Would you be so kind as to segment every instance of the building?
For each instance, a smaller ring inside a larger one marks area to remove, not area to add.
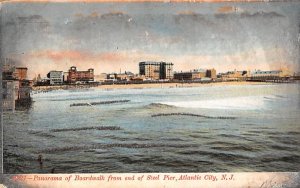
[[[206,77],[213,79],[216,79],[217,77],[216,70],[214,69],[207,69],[206,72]]]
[[[241,73],[237,71],[229,71],[225,73],[220,73],[219,76],[222,80],[223,81],[236,81],[243,75],[239,74]]]
[[[161,71],[160,79],[166,79],[170,80],[173,79],[174,75],[173,68],[173,64],[171,63],[167,63],[163,62],[161,65],[161,68],[160,73]]]
[[[221,73],[217,76],[220,78],[224,81],[240,81],[245,80],[250,77],[250,71],[245,71],[247,70],[242,71],[238,71],[234,70],[235,71],[229,71],[225,73]]]
[[[206,73],[207,71],[203,69],[195,69],[189,72],[178,72],[174,73],[174,79],[179,80],[201,80],[199,79],[204,78],[206,77]]]
[[[114,73],[106,74],[106,80],[104,81],[127,81],[132,80],[132,79],[134,76],[135,75],[131,72],[126,71],[123,73]]]
[[[63,82],[67,82],[68,77],[69,73],[70,72],[63,72]]]
[[[127,81],[131,80],[134,76],[135,75],[131,72],[126,72],[126,71],[123,73],[115,74],[115,79],[119,81]]]
[[[68,83],[85,82],[83,83],[92,82],[94,81],[94,69],[91,68],[86,71],[78,71],[76,67],[74,66],[70,67],[70,68],[68,72],[67,81]]]
[[[64,76],[63,71],[57,71],[53,70],[55,71],[50,71],[47,75],[47,76],[50,80],[50,85],[58,85],[63,84]]]
[[[25,67],[15,67],[13,73],[13,77],[18,80],[26,80],[27,78],[27,70],[29,70]]]
[[[251,78],[260,78],[267,79],[280,78],[289,77],[292,75],[288,72],[290,71],[285,70],[281,70],[265,71],[257,70],[251,73]]]
[[[146,62],[140,62],[139,65],[139,73],[140,75],[144,75],[146,79],[156,80],[163,79],[173,79],[173,63],[159,62],[152,62],[148,61]]]
[[[99,75],[95,75],[95,81],[100,82],[105,82],[107,79],[107,74],[106,73],[102,73]]]
[[[16,110],[17,109],[29,108],[31,105],[32,100],[31,97],[31,91],[32,89],[30,85],[30,81],[28,80],[19,81],[20,85],[18,89],[15,103]]]
[[[41,78],[37,81],[36,81],[35,85],[38,86],[49,86],[50,84],[50,79],[46,77],[47,78]]]
[[[294,80],[300,80],[300,72],[295,73],[297,72],[295,72],[293,76]]]
[[[3,110],[6,111],[13,111],[17,108],[22,107],[27,107],[31,105],[31,95],[30,97],[31,90],[31,86],[29,85],[32,83],[28,80],[26,80],[27,76],[27,68],[21,67],[16,67],[9,65],[10,66],[5,66],[3,67],[2,78],[2,89],[3,91],[2,96],[3,100],[2,102]]]
[[[195,69],[188,72],[178,72],[174,73],[174,79],[179,80],[205,80],[203,79],[210,80],[215,79],[217,78],[216,71],[215,69]]]

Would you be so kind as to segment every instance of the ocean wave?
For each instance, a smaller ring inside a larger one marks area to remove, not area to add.
[[[84,151],[91,150],[99,149],[118,148],[146,148],[163,147],[167,147],[182,148],[191,147],[194,145],[190,144],[189,145],[183,144],[155,144],[151,143],[145,144],[139,144],[135,143],[125,144],[116,143],[114,144],[95,144],[91,145],[75,146],[62,147],[50,148],[38,151],[37,153],[49,153],[58,152],[71,151],[86,150]]]
[[[147,108],[175,108],[177,107],[173,105],[169,105],[160,103],[151,103],[151,104],[144,106]]]
[[[115,100],[113,101],[104,101],[96,102],[92,102],[88,103],[90,102],[82,103],[76,103],[70,104],[70,107],[79,106],[90,106],[97,105],[108,104],[123,103],[129,102],[131,100]]]
[[[55,136],[49,133],[41,131],[31,130],[27,133],[42,137],[52,138],[55,137]]]
[[[118,126],[101,126],[95,127],[97,126],[93,126],[91,127],[85,127],[71,128],[55,129],[49,130],[52,132],[59,132],[74,131],[90,130],[120,130],[122,129]]]
[[[209,116],[197,114],[187,113],[161,113],[157,114],[151,115],[151,117],[169,116],[189,116],[200,117],[210,119],[229,119],[233,120],[237,118],[235,117],[219,116]]]
[[[280,95],[267,95],[269,96],[264,96],[264,99],[268,99],[266,100],[271,101],[283,100],[287,98],[287,97]]]
[[[219,151],[245,151],[249,152],[247,151],[252,152],[260,151],[263,149],[258,148],[245,145],[237,145],[233,146],[213,146],[209,148]]]
[[[286,162],[298,164],[297,163],[299,164],[300,160],[300,156],[298,155],[287,155],[289,156],[275,157],[263,157],[265,158],[261,159],[261,162],[265,162],[268,163],[273,162],[277,162],[281,161]]]
[[[178,154],[189,155],[207,156],[211,157],[211,158],[220,160],[225,161],[223,160],[227,161],[231,160],[232,161],[239,159],[249,159],[249,157],[243,155],[231,153],[220,152],[219,150],[216,152],[212,151],[190,150],[188,151],[181,151],[177,152]]]

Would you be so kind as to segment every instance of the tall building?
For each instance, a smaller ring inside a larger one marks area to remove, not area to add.
[[[217,78],[216,71],[215,69],[207,69],[206,72],[206,77],[208,77],[212,79],[216,79]]]
[[[167,63],[163,62],[161,65],[161,78],[159,79],[169,79],[169,80],[173,79],[174,75],[173,70],[173,64],[171,63]]]
[[[77,71],[77,68],[74,66],[70,67],[70,68],[68,72],[67,82],[71,83],[80,82],[93,82],[94,80],[94,69],[91,68],[86,71]]]
[[[63,71],[50,71],[47,75],[47,76],[50,80],[50,85],[58,85],[63,83],[63,80],[64,76]]]
[[[153,62],[147,61],[149,62],[140,62],[139,65],[139,71],[140,75],[144,75],[146,79],[158,80],[161,79],[173,79],[173,63],[159,62]]]

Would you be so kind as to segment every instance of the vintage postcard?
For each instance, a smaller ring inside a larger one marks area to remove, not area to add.
[[[0,7],[1,85],[2,169],[1,183],[6,187],[123,187],[180,187],[184,186],[201,187],[298,187],[300,164],[300,55],[299,51],[300,33],[300,3],[296,1],[243,2],[239,1],[224,2],[182,1],[28,1],[2,1]]]

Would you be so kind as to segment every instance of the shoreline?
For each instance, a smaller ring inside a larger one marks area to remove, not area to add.
[[[130,84],[123,84],[101,85],[67,85],[45,86],[34,86],[32,87],[32,91],[39,91],[43,92],[44,91],[61,90],[82,89],[86,89],[93,88],[109,90],[118,89],[140,89],[161,88],[180,88],[199,87],[203,87],[207,86],[211,87],[216,86],[239,85],[273,85],[277,83],[263,82],[258,82],[236,81],[232,81],[230,82],[224,82],[202,83],[152,83]]]

